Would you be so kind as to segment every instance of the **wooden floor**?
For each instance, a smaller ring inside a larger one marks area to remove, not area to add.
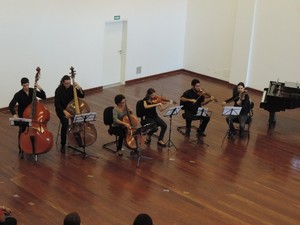
[[[190,82],[194,77],[182,74],[170,76],[129,85],[106,88],[85,98],[92,111],[97,112],[97,119],[94,123],[99,134],[96,143],[86,148],[86,152],[100,158],[90,157],[82,158],[73,154],[71,150],[64,156],[58,150],[59,146],[54,145],[50,152],[39,156],[36,164],[31,158],[19,159],[17,153],[17,128],[9,125],[10,114],[6,112],[0,113],[1,125],[0,130],[1,136],[0,203],[14,209],[14,215],[21,225],[61,225],[65,215],[75,210],[80,214],[84,225],[130,225],[138,213],[145,212],[152,216],[155,225],[170,225],[176,222],[181,225],[298,225],[300,220],[300,122],[299,109],[277,113],[277,126],[272,130],[268,130],[268,112],[258,107],[262,94],[250,93],[255,103],[254,116],[249,139],[245,138],[225,139],[222,147],[222,141],[227,130],[225,119],[222,115],[222,107],[220,103],[211,103],[207,106],[213,113],[206,131],[207,136],[197,142],[189,143],[197,137],[194,132],[188,140],[175,129],[185,123],[180,114],[173,117],[171,139],[177,148],[158,148],[154,137],[150,146],[143,146],[142,154],[153,158],[150,160],[142,160],[140,168],[136,167],[137,160],[128,157],[130,150],[125,151],[126,155],[121,158],[102,148],[104,143],[114,140],[107,132],[107,128],[103,122],[103,111],[106,106],[113,105],[113,99],[116,94],[123,93],[127,98],[129,107],[135,109],[136,101],[144,97],[148,87],[154,87],[159,94],[178,100],[181,94],[190,87]],[[213,94],[221,102],[232,94],[231,88],[228,84],[201,77],[202,86]],[[54,109],[53,102],[45,103],[51,113],[51,119],[47,127],[56,137],[58,124]],[[169,125],[169,117],[163,118]],[[169,140],[167,131],[165,141]]]

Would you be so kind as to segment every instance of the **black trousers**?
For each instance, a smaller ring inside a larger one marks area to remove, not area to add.
[[[142,121],[142,125],[154,123],[154,125],[153,129],[152,129],[147,133],[151,136],[154,133],[158,131],[158,127],[160,127],[161,128],[160,133],[158,139],[158,141],[163,140],[165,134],[167,129],[167,125],[164,120],[163,120],[159,117],[155,117],[157,118],[146,118]]]
[[[61,129],[60,133],[61,139],[61,144],[62,146],[66,145],[67,134],[69,123],[69,119],[64,116],[66,115],[57,115],[60,121],[61,125]]]
[[[204,132],[210,120],[210,117],[206,116],[196,116],[191,112],[193,111],[185,110],[185,113],[182,115],[186,122],[186,130],[190,130],[191,129],[191,125],[193,120],[200,120],[199,128],[198,128],[200,132]]]
[[[118,126],[116,127],[112,127],[110,128],[110,132],[118,137],[117,141],[116,145],[117,143],[117,151],[121,150],[122,148],[123,143],[126,136],[126,128],[124,127]]]

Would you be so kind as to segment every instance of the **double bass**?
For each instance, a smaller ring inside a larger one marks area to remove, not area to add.
[[[37,72],[35,77],[35,81],[32,101],[30,105],[26,107],[26,108],[23,114],[23,118],[27,118],[32,120],[32,125],[26,129],[22,134],[21,132],[20,141],[20,146],[22,150],[26,153],[36,155],[44,153],[50,151],[53,145],[53,134],[47,130],[47,123],[50,119],[50,113],[48,109],[40,102],[36,99],[37,93],[37,83],[40,77],[40,69],[38,66],[36,69]]]
[[[78,99],[76,86],[75,83],[75,77],[76,73],[73,67],[70,68],[71,72],[71,78],[73,86],[73,90],[74,98],[68,105],[66,109],[72,116],[71,121],[72,119],[72,122],[68,130],[68,140],[70,145],[74,147],[86,147],[91,145],[96,141],[97,137],[97,131],[95,127],[92,123],[86,121],[78,123],[79,122],[74,121],[74,117],[75,115],[79,115],[85,113],[89,113],[90,109],[88,105],[84,100]]]

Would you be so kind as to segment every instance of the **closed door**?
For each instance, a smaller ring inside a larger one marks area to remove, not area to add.
[[[103,86],[111,85],[120,83],[124,83],[124,73],[122,63],[124,49],[124,41],[123,34],[124,24],[123,20],[118,22],[110,22],[105,24],[104,50],[103,59]]]

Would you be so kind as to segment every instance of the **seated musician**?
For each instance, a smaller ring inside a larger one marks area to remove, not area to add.
[[[14,118],[23,118],[23,114],[25,110],[32,102],[33,97],[34,89],[29,87],[29,79],[25,77],[21,78],[21,83],[22,89],[17,92],[12,99],[9,104],[9,109]],[[37,93],[36,91],[36,96],[42,99],[46,99],[46,94],[42,88],[38,83],[36,83]],[[20,138],[22,132],[24,132],[26,128],[26,126],[20,126],[19,129],[19,133],[18,138]],[[20,158],[23,158],[24,154],[24,153],[21,148],[19,142],[19,154]],[[17,103],[18,105],[18,112],[16,113],[15,107]]]
[[[163,104],[163,101],[161,97],[157,96],[155,91],[153,88],[149,88],[144,99],[144,105],[145,111],[144,109],[145,119],[142,125],[155,123],[154,124],[154,128],[150,130],[146,136],[146,140],[145,142],[146,144],[150,144],[152,134],[157,131],[159,126],[161,128],[157,144],[164,147],[166,146],[166,144],[163,140],[165,134],[167,129],[167,125],[158,115],[156,110],[157,106],[160,111],[161,111],[165,110],[169,105],[173,103],[173,101],[171,100],[166,100],[164,101],[169,103],[167,104]]]
[[[202,120],[202,121],[198,129],[197,128],[197,133],[201,136],[206,136],[205,131],[207,125],[210,119],[211,118],[206,116],[196,117],[196,116],[198,108],[203,106],[209,103],[210,102],[215,100],[216,99],[212,96],[207,97],[204,93],[206,93],[201,89],[200,82],[198,79],[193,79],[191,83],[191,89],[188,90],[184,92],[180,98],[180,105],[183,105],[184,111],[183,118],[185,119],[186,123],[186,127],[185,136],[190,136],[191,126],[192,120],[196,120],[197,119]]]
[[[126,115],[127,117],[127,112],[126,107],[127,109],[125,95],[119,94],[115,96],[114,101],[116,105],[116,106],[113,110],[113,123],[111,129],[114,134],[118,137],[117,146],[117,154],[118,156],[122,156],[123,155],[122,150],[123,143],[126,136],[126,131],[131,128],[131,125],[128,123],[123,121],[123,119]]]
[[[229,125],[229,129],[228,138],[229,138],[233,137],[236,133],[235,126],[234,128],[233,122],[238,122],[239,124],[239,136],[243,138],[245,125],[246,124],[250,110],[250,101],[249,94],[248,96],[246,89],[245,91],[245,86],[243,82],[239,82],[234,88],[232,97],[229,98],[225,100],[222,104],[223,106],[232,102],[234,102],[234,106],[237,106],[242,107],[239,116],[233,115],[226,117],[226,120]]]

